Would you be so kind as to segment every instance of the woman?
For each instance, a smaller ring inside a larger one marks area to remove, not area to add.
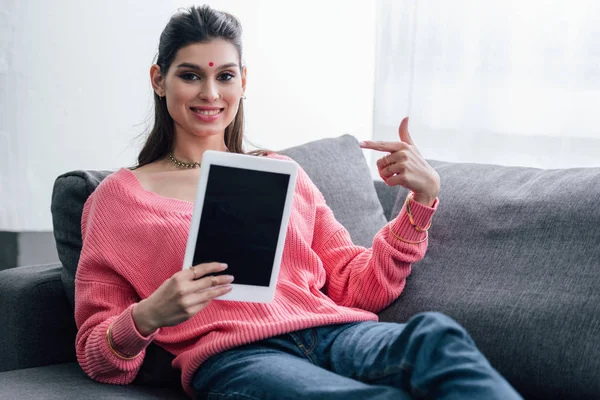
[[[310,399],[459,398],[511,399],[520,397],[481,355],[464,329],[451,319],[436,312],[415,315],[406,324],[378,323],[376,314],[400,295],[411,264],[423,258],[427,244],[427,230],[438,204],[439,176],[423,159],[411,141],[405,118],[400,125],[400,141],[391,143],[363,142],[362,147],[388,152],[376,164],[388,185],[403,185],[412,191],[400,214],[374,237],[372,249],[353,245],[347,232],[335,219],[321,194],[304,172],[300,169],[275,299],[267,304],[217,300],[231,289],[232,275],[212,275],[227,268],[219,263],[202,264],[181,270],[203,151],[207,149],[243,153],[243,104],[247,69],[242,65],[241,26],[233,16],[202,6],[175,15],[161,34],[157,62],[150,70],[155,102],[155,124],[133,170],[123,168],[105,179],[86,202],[82,218],[83,245],[76,278],[77,359],[85,372],[97,381],[115,384],[129,384],[139,371],[148,345],[153,342],[176,356],[172,366],[182,369],[182,384],[189,396],[258,399],[306,398]],[[265,157],[284,158],[264,151]]]

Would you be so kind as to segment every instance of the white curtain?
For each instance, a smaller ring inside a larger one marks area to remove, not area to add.
[[[460,162],[471,162],[551,168],[600,166],[600,2],[596,0],[554,1],[378,0],[374,120],[374,140],[398,140],[397,128],[403,116],[410,115],[410,132],[424,158]],[[382,155],[374,153],[371,162]]]

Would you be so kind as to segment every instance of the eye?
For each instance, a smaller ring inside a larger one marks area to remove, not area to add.
[[[235,75],[230,72],[225,72],[218,76],[218,78],[219,80],[228,81],[236,77],[235,76]]]
[[[189,72],[188,72],[180,75],[181,78],[186,81],[198,80],[200,79],[196,74]]]

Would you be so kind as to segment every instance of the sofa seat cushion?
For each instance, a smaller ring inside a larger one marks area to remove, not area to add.
[[[114,399],[118,398],[129,399],[188,399],[182,391],[164,388],[150,387],[135,385],[127,385],[123,386],[98,383],[92,380],[82,371],[77,363],[65,363],[42,367],[17,370],[0,373],[0,397],[8,399],[54,399],[58,400],[83,398],[90,399]]]

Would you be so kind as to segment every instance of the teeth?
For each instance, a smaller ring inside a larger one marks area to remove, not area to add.
[[[216,110],[204,110],[192,109],[193,111],[202,115],[211,116],[219,114],[222,111],[218,109]]]

